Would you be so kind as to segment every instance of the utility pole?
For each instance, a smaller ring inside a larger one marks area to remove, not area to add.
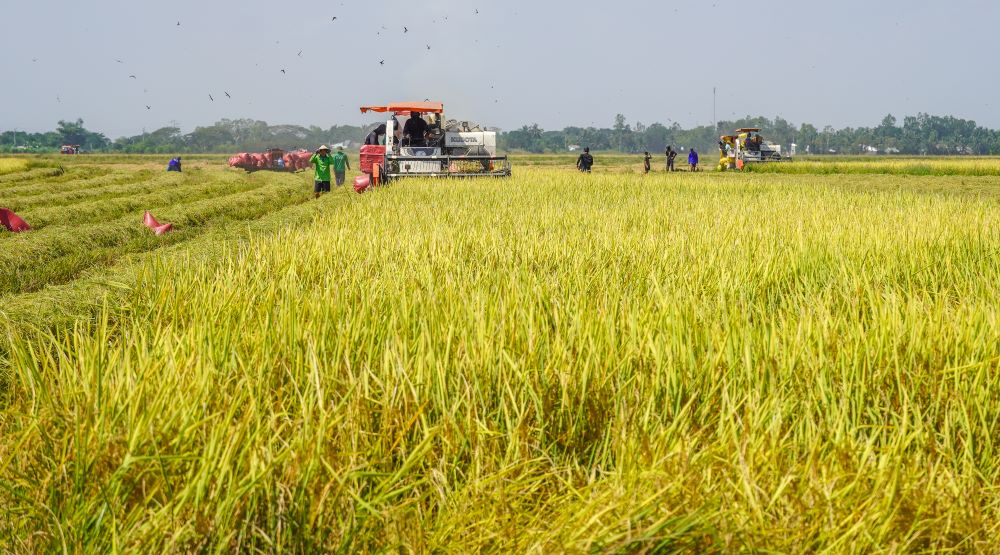
[[[713,86],[713,126],[714,132],[718,132],[717,122],[716,115],[716,88],[717,87]]]

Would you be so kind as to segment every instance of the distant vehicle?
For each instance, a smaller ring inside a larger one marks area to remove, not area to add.
[[[781,146],[762,140],[759,128],[741,128],[736,130],[735,134],[721,136],[719,143],[720,155],[719,170],[731,169],[743,169],[746,164],[790,161],[790,158],[781,156]]]
[[[80,145],[63,145],[60,150],[60,154],[80,154]]]
[[[385,145],[365,145],[361,147],[361,171],[368,174],[374,184],[403,177],[506,177],[511,175],[511,166],[507,157],[497,155],[497,132],[483,130],[480,126],[464,121],[444,120],[443,103],[426,101],[360,107],[362,113],[373,112],[394,114],[386,122]],[[396,136],[398,121],[395,116],[409,117],[412,112],[421,113],[427,123],[425,137],[411,139]]]

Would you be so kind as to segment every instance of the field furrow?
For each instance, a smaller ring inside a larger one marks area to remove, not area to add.
[[[162,210],[157,210],[156,215],[161,221],[174,223],[176,231],[158,238],[141,225],[142,212],[137,209],[116,219],[70,227],[63,224],[50,226],[31,233],[0,237],[0,289],[0,296],[32,291],[49,284],[62,283],[74,278],[81,272],[95,265],[106,265],[127,254],[144,251],[185,240],[200,233],[207,226],[254,219],[275,209],[306,200],[308,195],[299,182],[269,183],[258,180],[234,191],[229,182],[198,190],[199,195],[179,193],[182,202],[171,202],[163,197],[156,197]]]
[[[88,176],[68,181],[46,184],[36,183],[26,184],[4,190],[0,194],[11,203],[31,200],[35,201],[42,197],[47,197],[55,200],[64,196],[71,196],[77,194],[84,194],[110,186],[127,183],[133,180],[140,180],[149,179],[154,173],[146,171],[135,172],[123,171],[114,171],[96,176]]]
[[[181,203],[250,191],[264,185],[264,182],[235,178],[228,180],[212,180],[207,182],[192,176],[181,178],[174,176],[162,176],[153,183],[142,186],[136,190],[135,194],[115,195],[109,198],[101,198],[68,205],[40,206],[23,211],[20,215],[39,231],[51,225],[67,226],[74,224],[88,224],[116,218],[124,214],[137,212],[140,218],[144,210],[152,210]]]

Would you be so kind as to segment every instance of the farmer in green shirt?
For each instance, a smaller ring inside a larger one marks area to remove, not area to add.
[[[343,185],[345,181],[345,174],[346,170],[350,169],[348,158],[343,151],[343,147],[338,146],[337,153],[333,155],[333,166],[335,177],[335,182],[338,187]]]
[[[335,159],[330,154],[330,150],[328,146],[322,144],[311,157],[309,161],[315,168],[314,188],[315,198],[318,199],[321,193],[330,192],[331,168]]]

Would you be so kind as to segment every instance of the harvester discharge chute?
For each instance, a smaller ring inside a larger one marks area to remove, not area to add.
[[[466,121],[445,120],[442,102],[412,102],[360,107],[362,112],[391,113],[392,117],[385,122],[385,145],[366,145],[362,147],[360,165],[363,172],[369,175],[374,184],[405,177],[507,177],[511,175],[511,167],[508,158],[497,154],[497,133]],[[414,112],[425,122],[423,136],[411,136],[405,132],[406,125],[400,125],[399,117],[410,118]]]

